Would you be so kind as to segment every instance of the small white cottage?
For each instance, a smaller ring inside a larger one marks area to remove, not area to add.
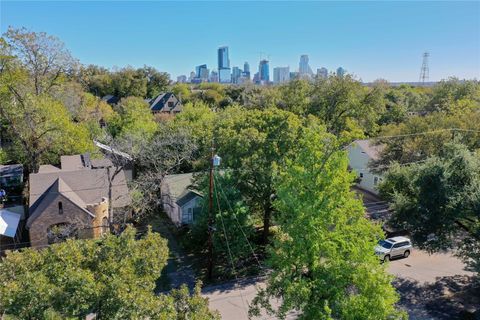
[[[382,179],[381,175],[377,173],[373,173],[369,166],[372,160],[379,160],[379,155],[383,148],[383,146],[374,144],[373,140],[356,140],[347,147],[350,167],[357,175],[359,179],[358,187],[376,194],[378,193],[378,185]]]
[[[192,188],[193,180],[193,173],[187,173],[185,174],[178,174],[166,176],[162,184],[162,202],[163,208],[174,224],[178,226],[191,224],[195,219],[195,215],[199,213],[200,209],[200,204],[202,196],[200,193]]]

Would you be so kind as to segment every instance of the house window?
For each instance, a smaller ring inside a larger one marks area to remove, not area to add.
[[[171,110],[174,106],[174,102],[170,101],[168,102],[168,106]]]
[[[364,174],[363,176],[363,173],[360,173],[359,176],[361,178],[363,178]]]
[[[378,184],[378,180],[379,178],[375,176],[374,179],[374,185],[376,186]]]
[[[182,222],[186,224],[192,223],[193,221],[193,208],[189,207],[191,208],[187,208],[187,210],[183,212],[183,217]]]
[[[63,205],[61,201],[59,202],[58,203],[58,212],[61,216],[63,213]]]

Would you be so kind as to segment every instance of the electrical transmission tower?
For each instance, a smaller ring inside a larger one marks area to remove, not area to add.
[[[423,60],[420,75],[419,81],[423,84],[426,82],[424,81],[428,81],[429,77],[429,70],[428,61],[429,53],[427,52],[426,51],[423,55]]]

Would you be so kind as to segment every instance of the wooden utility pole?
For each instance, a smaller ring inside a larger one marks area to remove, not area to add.
[[[208,229],[208,279],[212,281],[213,271],[213,214],[213,204],[214,176],[213,177],[214,171],[214,142],[212,141],[211,153],[210,166],[209,192],[209,206]]]

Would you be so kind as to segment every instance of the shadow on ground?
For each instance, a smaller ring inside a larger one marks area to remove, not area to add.
[[[407,310],[417,310],[415,318],[421,319],[423,318],[428,319],[432,318],[442,320],[458,319],[467,320],[480,319],[480,279],[475,277],[458,275],[438,278],[436,283],[420,284],[416,281],[405,279],[399,279],[395,280],[394,284],[401,296],[400,305]]]

